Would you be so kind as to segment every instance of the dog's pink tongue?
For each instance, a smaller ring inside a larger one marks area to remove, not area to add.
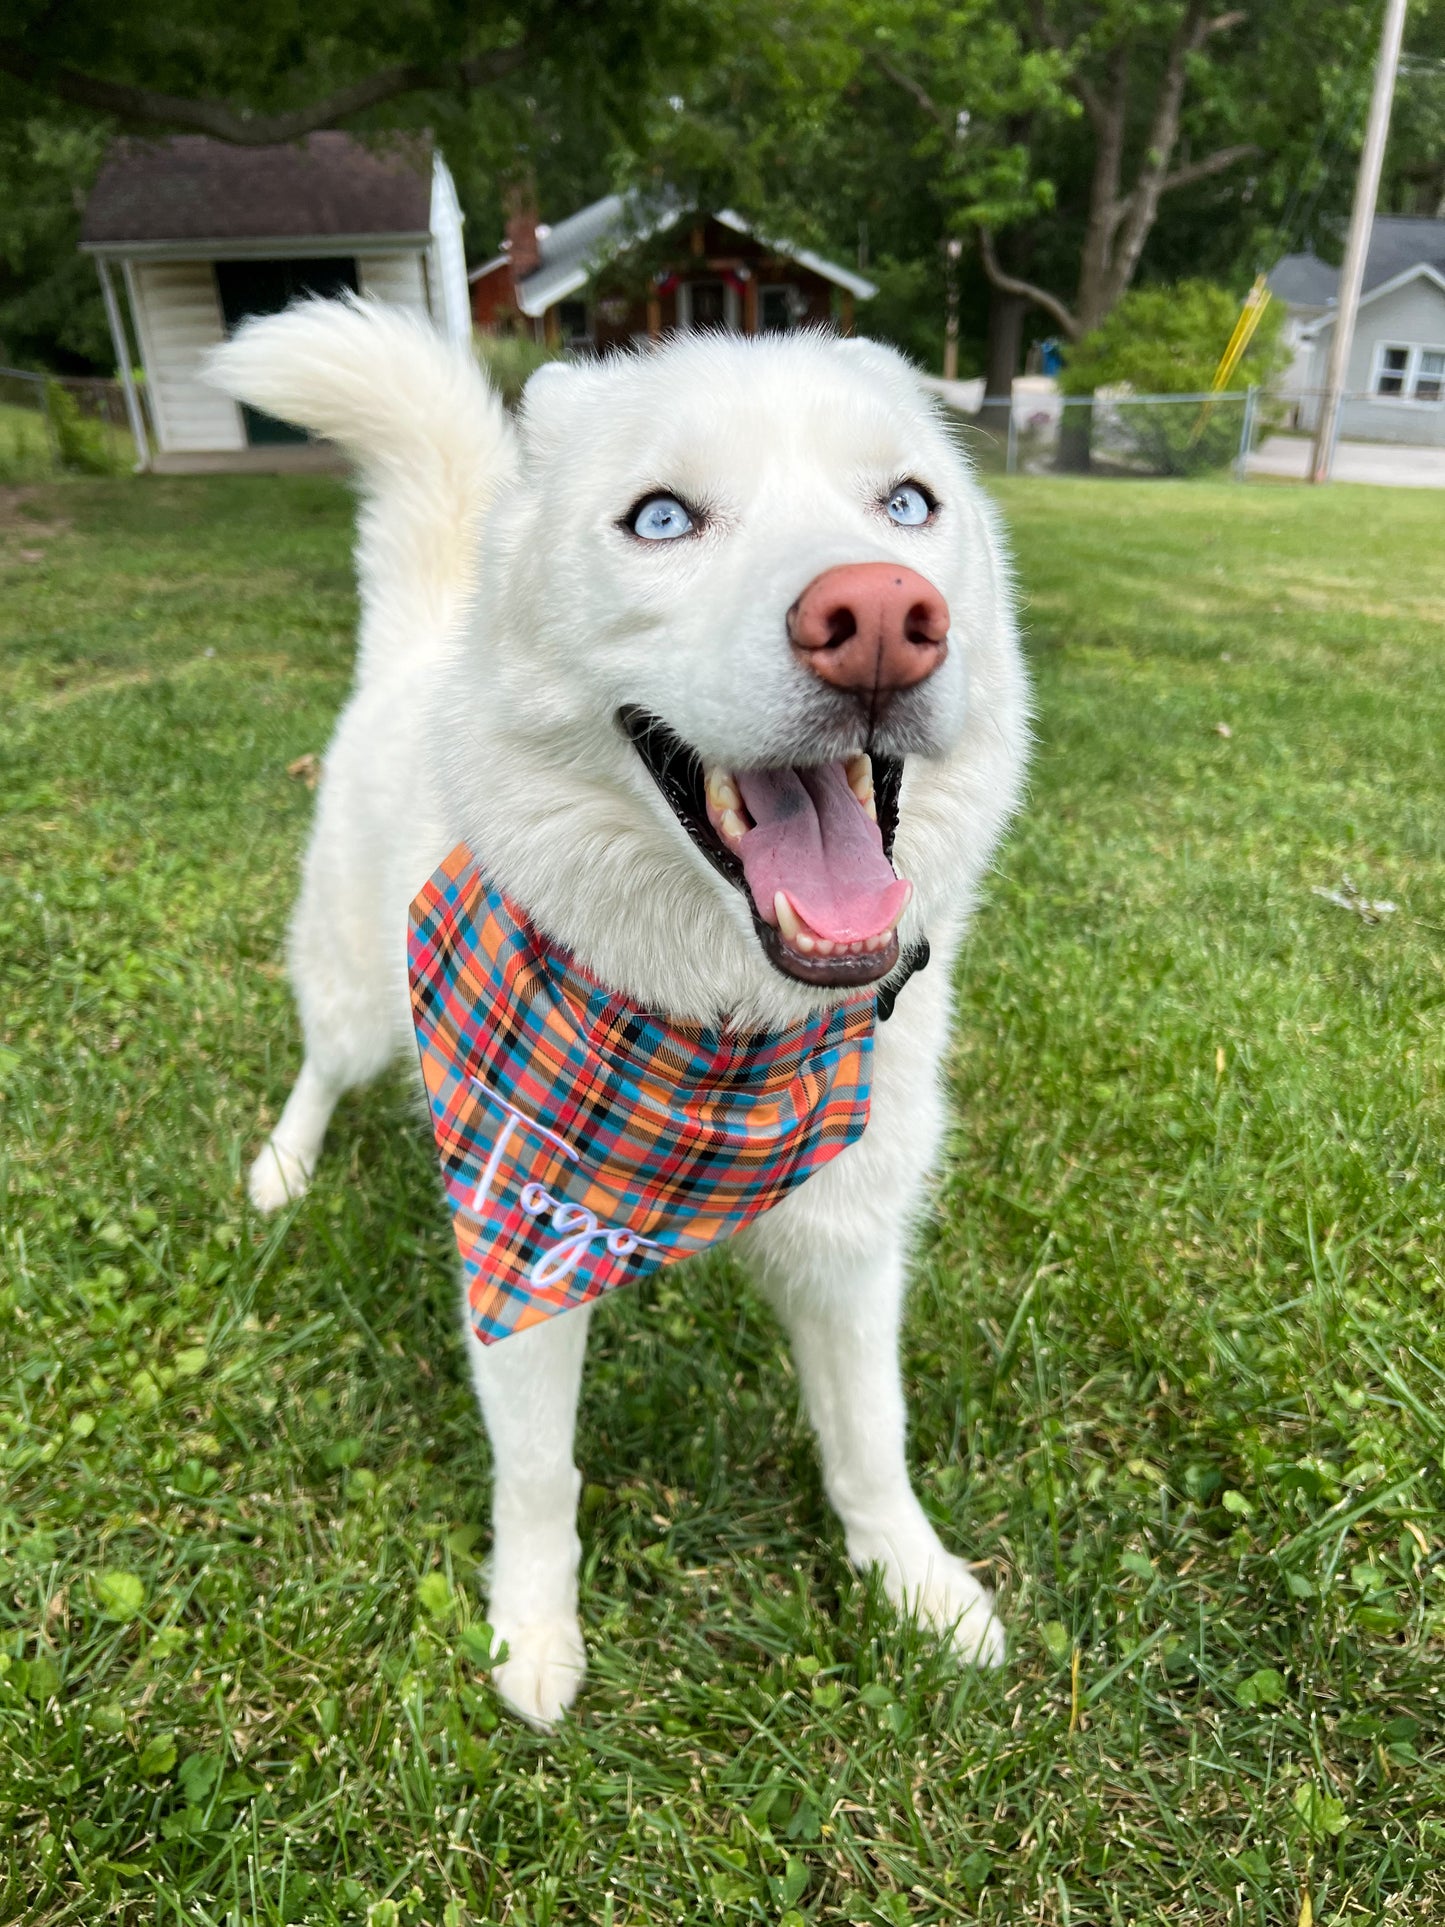
[[[736,780],[754,824],[738,845],[753,902],[768,921],[775,921],[775,892],[785,891],[799,916],[817,935],[841,944],[866,939],[889,929],[907,901],[910,887],[898,878],[884,852],[880,830],[850,789],[842,762],[800,771],[786,768],[738,773]]]

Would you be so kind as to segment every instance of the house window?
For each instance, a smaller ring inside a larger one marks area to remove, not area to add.
[[[1381,344],[1376,347],[1371,393],[1377,398],[1422,404],[1439,404],[1445,397],[1445,348],[1427,347],[1405,344]]]
[[[788,286],[766,286],[759,289],[758,322],[759,332],[789,332],[795,327],[797,311],[800,305],[795,290]]]
[[[1410,352],[1407,347],[1382,345],[1377,351],[1377,362],[1374,389],[1376,395],[1387,398],[1403,398],[1408,374]]]
[[[685,330],[737,330],[739,326],[739,302],[736,287],[719,279],[702,279],[682,282],[677,288],[677,315],[679,328]]]
[[[581,300],[564,300],[558,304],[558,320],[560,337],[564,346],[573,351],[584,350],[591,344],[591,333],[587,304]]]

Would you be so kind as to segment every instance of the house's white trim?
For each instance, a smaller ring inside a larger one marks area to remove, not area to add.
[[[1374,344],[1371,362],[1368,400],[1373,404],[1389,408],[1438,409],[1445,407],[1445,369],[1441,374],[1442,394],[1432,399],[1418,397],[1413,392],[1419,378],[1421,357],[1426,354],[1445,356],[1445,345],[1394,340],[1380,340]],[[1391,350],[1402,351],[1406,354],[1406,366],[1401,372],[1402,392],[1396,396],[1379,392],[1378,384],[1383,368],[1385,354]]]
[[[488,261],[469,271],[467,278],[469,283],[474,283],[507,264],[510,258],[508,252],[504,250],[493,257]]]
[[[143,472],[150,467],[151,456],[144,419],[134,382],[132,354],[123,318],[110,273],[110,262],[102,255],[97,257],[96,263],[129,424],[136,450],[135,472]]]
[[[428,303],[434,323],[446,338],[457,343],[470,341],[471,317],[462,231],[464,220],[453,179],[439,150],[434,151],[430,213],[431,242],[425,262]]]
[[[549,272],[544,265],[517,286],[517,306],[522,313],[534,319],[542,317],[551,306],[588,285],[600,261],[578,265],[564,273]]]
[[[1418,278],[1423,277],[1434,283],[1441,292],[1445,294],[1445,276],[1429,263],[1420,262],[1382,283],[1363,296],[1358,304],[1361,309],[1382,297],[1398,290]],[[1337,309],[1333,308],[1301,329],[1301,338],[1313,339],[1333,325],[1337,316]]]
[[[427,231],[403,233],[346,235],[329,234],[300,237],[217,238],[179,241],[82,243],[81,252],[104,256],[113,261],[162,261],[319,258],[425,250],[432,239]]]
[[[773,251],[784,255],[864,300],[873,298],[878,292],[877,286],[858,274],[830,261],[808,249],[801,248],[758,231],[733,210],[725,209],[717,212],[714,217],[720,224],[735,232],[756,240]]]

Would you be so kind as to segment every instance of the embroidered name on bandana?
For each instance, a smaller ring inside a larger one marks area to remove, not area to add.
[[[869,995],[777,1032],[741,1033],[676,1027],[597,985],[563,951],[549,945],[480,873],[467,847],[456,848],[411,905],[408,953],[413,1014],[440,1162],[478,1337],[491,1343],[727,1238],[775,1203],[860,1136],[867,1122],[875,1005]]]

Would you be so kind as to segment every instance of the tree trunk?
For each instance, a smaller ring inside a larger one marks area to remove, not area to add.
[[[1093,407],[1083,398],[1063,408],[1055,457],[1055,468],[1059,473],[1086,474],[1091,470],[1091,450]]]
[[[1114,242],[1123,212],[1120,195],[1129,99],[1129,63],[1127,49],[1118,49],[1113,59],[1106,93],[1089,95],[1088,109],[1095,136],[1095,155],[1090,187],[1090,201],[1074,309],[1081,338],[1100,325],[1112,306],[1110,283]]]
[[[988,315],[984,394],[988,400],[1007,401],[1011,396],[1013,384],[1019,370],[1024,319],[1031,304],[1023,297],[991,288]]]

